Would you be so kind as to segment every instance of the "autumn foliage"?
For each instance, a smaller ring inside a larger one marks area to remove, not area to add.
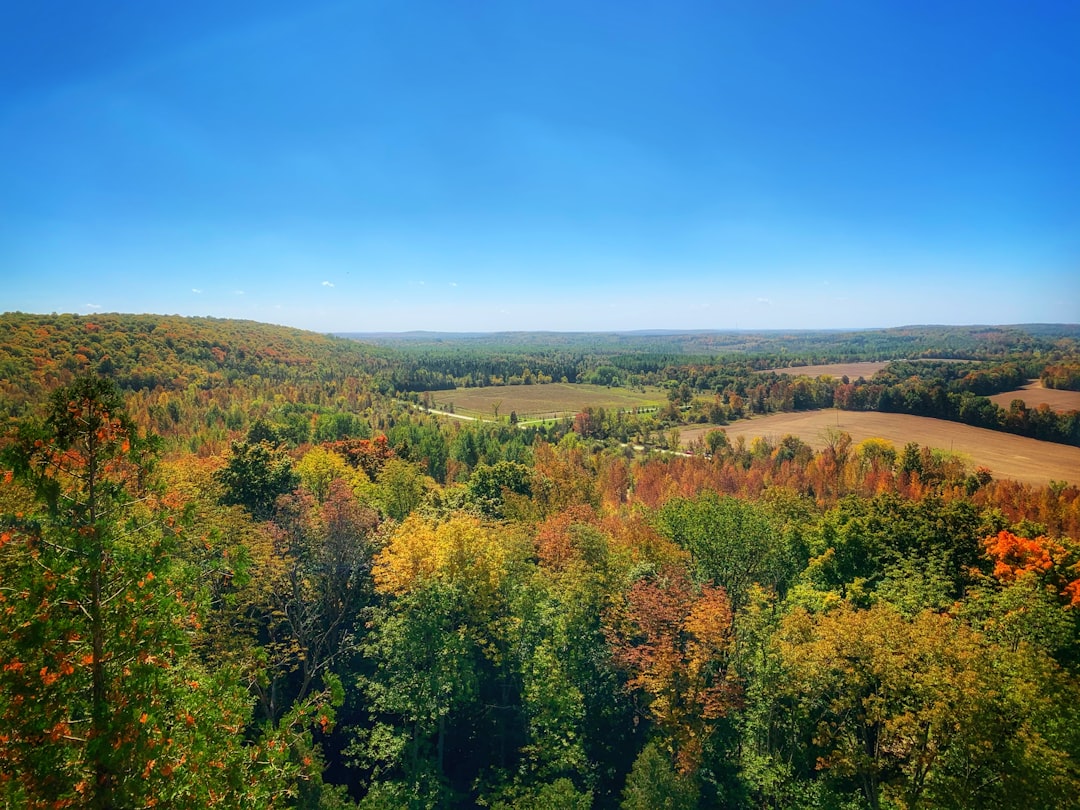
[[[469,352],[454,347],[393,351],[270,327],[204,319],[12,315],[0,319],[0,408],[11,420],[0,453],[0,807],[491,808],[840,808],[1076,807],[1080,775],[1080,488],[1075,481],[1023,485],[940,450],[830,432],[819,450],[795,436],[729,440],[720,425],[751,413],[820,406],[925,410],[963,404],[971,420],[992,414],[972,394],[1036,372],[1034,352],[999,368],[930,361],[936,384],[927,384],[919,363],[896,362],[875,381],[847,382],[769,372],[781,358],[617,354],[609,365],[569,336],[565,350]],[[421,408],[421,385],[521,380],[526,358],[534,383],[554,375],[667,386],[668,405],[645,413],[595,409],[544,423],[454,420]],[[1074,365],[1066,339],[1032,340],[1049,372]],[[701,441],[679,447],[676,427],[709,420]],[[1046,414],[1009,411],[1032,424]]]
[[[1080,551],[1073,543],[1070,551],[1061,543],[1040,535],[1034,538],[1019,536],[1003,529],[997,534],[985,540],[986,552],[994,563],[993,576],[1004,583],[1010,583],[1027,575],[1033,576],[1056,588],[1072,607],[1080,607]]]
[[[707,584],[695,587],[683,569],[669,568],[652,578],[638,580],[628,590],[623,608],[610,614],[609,636],[615,657],[630,673],[626,688],[643,693],[646,710],[667,738],[681,770],[691,772],[701,763],[702,747],[718,720],[738,705],[741,688],[728,666],[732,635],[732,613],[724,590]]]

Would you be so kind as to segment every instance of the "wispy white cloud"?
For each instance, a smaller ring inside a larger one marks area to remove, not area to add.
[[[246,293],[242,290],[234,290],[233,294],[236,295],[243,295]]]
[[[103,307],[99,304],[88,303],[84,306],[88,309],[100,309]]]
[[[764,297],[759,297],[755,299],[758,303],[770,305],[773,303],[771,298]]]
[[[329,281],[325,280],[321,282],[321,286],[332,288],[336,285],[335,284]]]
[[[459,283],[455,282],[449,282],[449,286],[452,287],[457,287]]]
[[[196,294],[200,294],[204,291],[198,288],[193,288],[192,287],[191,292]]]

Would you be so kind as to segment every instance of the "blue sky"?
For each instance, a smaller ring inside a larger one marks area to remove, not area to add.
[[[800,328],[1080,321],[1080,3],[801,1],[687,2],[480,2],[53,2],[43,0],[0,8],[0,311],[173,313],[248,318],[323,331],[706,328]]]

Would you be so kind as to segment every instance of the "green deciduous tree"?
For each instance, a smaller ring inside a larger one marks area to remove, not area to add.
[[[284,451],[267,440],[257,441],[233,442],[230,449],[230,456],[226,466],[216,474],[225,491],[223,503],[242,505],[258,520],[270,518],[277,497],[295,489],[299,482],[291,461]]]
[[[415,464],[398,458],[390,458],[382,467],[377,479],[374,500],[387,515],[395,520],[402,521],[415,509],[419,506],[428,488],[429,480]]]
[[[360,679],[360,687],[367,698],[371,722],[351,748],[356,762],[380,781],[401,783],[409,796],[407,807],[432,807],[443,804],[449,787],[446,772],[446,754],[448,739],[460,717],[475,701],[478,689],[477,670],[482,654],[476,639],[463,621],[462,593],[452,585],[429,580],[394,600],[388,608],[377,611],[372,622],[373,631],[365,644],[365,653],[375,664],[374,673]]]
[[[961,621],[927,611],[908,621],[888,604],[860,610],[845,605],[818,617],[797,609],[786,618],[777,638],[785,672],[777,695],[803,723],[806,751],[826,778],[856,785],[871,807],[1073,807],[1077,785],[1077,688],[1040,649],[1024,646],[1013,652],[988,642]]]
[[[671,760],[657,741],[650,741],[640,752],[627,779],[623,793],[622,810],[693,810],[697,807],[699,790],[692,776],[680,773],[673,766]]]
[[[470,500],[482,514],[495,518],[505,518],[507,499],[515,496],[527,498],[531,493],[531,471],[525,465],[508,461],[501,461],[492,466],[480,465],[474,470],[468,482],[467,489]]]
[[[662,508],[658,517],[658,524],[662,532],[691,553],[699,576],[714,581],[725,588],[736,610],[743,604],[752,585],[756,583],[783,592],[803,565],[803,553],[794,538],[782,532],[761,505],[733,498],[709,494],[694,500],[673,500]]]

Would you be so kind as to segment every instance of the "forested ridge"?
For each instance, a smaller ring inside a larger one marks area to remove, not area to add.
[[[820,452],[793,436],[747,444],[715,430],[694,454],[633,450],[633,430],[662,431],[702,416],[720,423],[775,402],[780,410],[848,396],[909,394],[912,403],[965,403],[1044,373],[1066,380],[1077,358],[1075,334],[1055,328],[918,332],[928,355],[943,334],[940,357],[970,351],[964,363],[934,363],[903,352],[871,381],[785,376],[764,369],[839,358],[820,347],[726,358],[669,351],[604,353],[580,343],[436,350],[463,365],[436,364],[426,349],[378,346],[247,322],[148,316],[6,316],[0,318],[3,432],[0,486],[0,807],[603,808],[1073,808],[1080,801],[1080,479],[1034,487],[991,475],[942,450],[831,433]],[[557,359],[576,374],[659,375],[654,379],[609,378],[604,385],[663,384],[671,407],[647,416],[595,412],[532,426],[444,419],[415,408],[402,369],[491,375],[522,385],[556,379]]]
[[[132,399],[135,419],[169,438],[221,444],[228,431],[245,427],[254,401],[264,417],[274,408],[290,408],[295,438],[304,440],[304,425],[327,411],[371,406],[373,398],[400,396],[417,401],[419,392],[472,386],[545,384],[554,381],[628,387],[661,386],[673,405],[661,418],[634,426],[640,432],[766,413],[834,407],[931,416],[1080,447],[1080,413],[1029,407],[1019,400],[1005,409],[987,398],[1039,377],[1047,387],[1076,388],[1080,331],[1072,327],[919,327],[861,332],[626,334],[527,333],[423,339],[371,337],[380,343],[361,342],[253,322],[146,315],[45,316],[10,313],[0,316],[0,412],[15,416],[54,387],[80,374],[93,373],[113,379]],[[868,378],[798,377],[799,369],[809,364],[891,359],[889,366]],[[706,347],[723,353],[702,354]]]

